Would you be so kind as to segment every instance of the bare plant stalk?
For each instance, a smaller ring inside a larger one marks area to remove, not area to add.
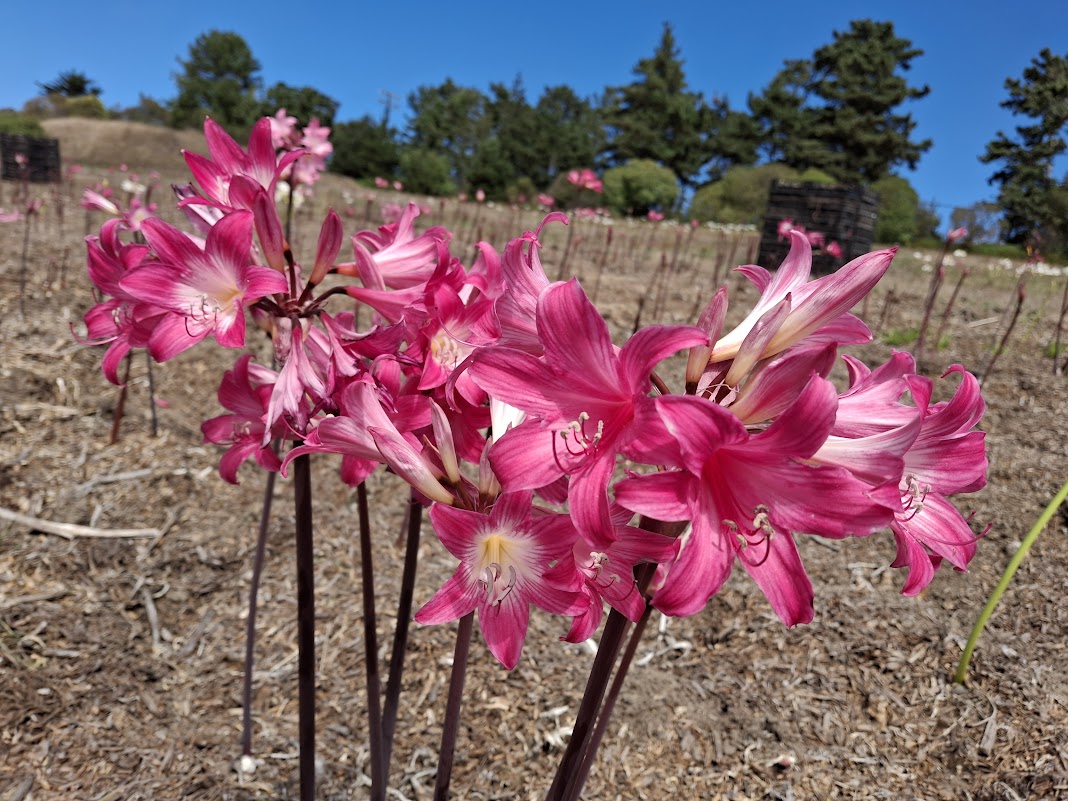
[[[935,342],[934,346],[936,353],[940,345],[942,338],[961,288],[970,271],[966,266],[962,270],[944,310],[935,337]]]
[[[607,263],[610,250],[612,245],[614,228],[608,225],[606,237],[605,246],[601,253],[601,257],[598,264],[595,284],[593,292],[592,301],[596,303],[603,276]]]
[[[565,796],[569,801],[578,801],[605,734],[626,677],[642,637],[653,607],[647,603],[646,607],[631,633],[605,700],[589,743],[585,751],[581,765],[566,789]]]
[[[1052,358],[1054,375],[1060,375],[1062,371],[1059,361],[1061,342],[1061,337],[1064,326],[1065,320],[1068,315],[1068,276],[1066,276],[1059,316],[1056,326]]]
[[[361,571],[361,592],[363,603],[366,686],[368,710],[368,729],[372,779],[371,796],[372,801],[383,801],[386,797],[386,782],[382,729],[381,682],[378,661],[378,655],[370,524],[366,485],[362,481],[357,487],[357,501],[360,537]]]
[[[646,295],[644,294],[639,297],[631,333],[632,337],[640,328],[642,315],[646,299]]]
[[[384,763],[388,775],[395,730],[409,628],[411,618],[422,518],[422,505],[413,493],[408,510],[406,546],[397,611],[396,627],[393,640],[383,712],[382,728],[384,744]]]
[[[666,300],[666,296],[669,286],[671,269],[668,261],[666,252],[662,252],[661,257],[659,270],[657,274],[657,285],[652,316],[654,321],[659,320],[663,313]]]
[[[24,233],[22,250],[21,255],[21,264],[19,274],[19,309],[21,318],[25,318],[25,289],[27,277],[29,240],[33,214],[28,212],[24,215]]]
[[[260,585],[277,473],[269,471],[266,479],[258,532],[253,559],[251,582],[249,594],[242,700],[243,707],[241,748],[243,756],[252,756],[252,714],[251,710],[252,680],[255,651],[255,641],[258,600],[258,591]],[[279,444],[277,441],[271,444],[277,454]]]
[[[1019,280],[1016,289],[1016,304],[1007,327],[990,360],[982,376],[979,381],[980,385],[984,385],[991,374],[996,363],[1003,351],[1018,319],[1026,294],[1026,283],[1027,273],[1023,274]]]
[[[570,257],[577,220],[576,216],[572,214],[569,220],[568,229],[564,252],[556,277],[556,281],[561,281],[567,273],[567,269]]]
[[[121,425],[128,388],[130,374],[132,355],[132,351],[125,356],[125,364],[123,377],[118,396],[113,413],[113,418],[109,441],[109,444],[114,445],[119,441]]]
[[[454,656],[442,733],[433,801],[447,801],[455,753],[470,644],[472,635],[474,611],[462,616],[458,625]]]
[[[912,351],[913,355],[919,357],[923,355],[927,331],[932,310],[934,306],[938,292],[944,279],[944,259],[949,246],[947,241],[943,247],[933,271],[925,303],[923,316],[916,340]]]
[[[158,436],[158,416],[155,390],[154,373],[151,356],[146,349],[147,378],[149,391],[149,402],[151,426],[151,434],[154,438]]]
[[[312,492],[309,454],[303,454],[293,461],[296,533],[296,549],[298,638],[298,704],[300,801],[314,801],[316,772],[315,761],[316,712],[315,685],[315,624]]]
[[[878,331],[884,330],[889,321],[889,316],[891,311],[896,304],[898,297],[894,290],[890,289],[887,293],[880,313],[876,327]]]

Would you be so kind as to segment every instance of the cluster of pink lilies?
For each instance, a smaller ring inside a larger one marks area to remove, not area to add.
[[[539,259],[541,226],[509,242],[501,252],[483,241],[469,266],[450,251],[450,233],[439,226],[416,232],[417,206],[409,205],[397,222],[346,238],[338,215],[328,212],[313,255],[291,253],[276,201],[277,182],[304,155],[279,134],[285,116],[256,124],[246,151],[210,120],[204,125],[210,156],[186,155],[197,184],[181,190],[179,203],[197,233],[181,230],[153,216],[139,220],[139,237],[120,215],[88,241],[88,275],[105,298],[84,316],[90,342],[109,345],[102,364],[107,379],[118,384],[118,363],[132,349],[145,349],[161,363],[211,336],[223,347],[243,348],[252,327],[273,341],[274,366],[241,355],[223,378],[217,397],[228,413],[203,423],[205,440],[227,446],[219,471],[231,483],[246,459],[282,474],[303,453],[341,453],[341,479],[356,486],[382,465],[408,481],[428,508],[435,532],[458,563],[455,574],[415,614],[423,624],[455,620],[475,610],[489,650],[508,669],[518,664],[532,605],[564,617],[563,639],[582,642],[596,632],[606,604],[635,621],[650,603],[667,615],[694,615],[722,586],[737,563],[754,579],[787,626],[812,620],[814,592],[797,549],[798,538],[864,536],[889,528],[898,547],[893,566],[907,568],[904,593],[919,593],[943,560],[963,570],[975,553],[977,536],[948,498],[984,486],[987,461],[979,422],[985,407],[975,377],[957,365],[950,400],[934,403],[936,382],[918,374],[912,356],[899,352],[874,370],[844,355],[850,385],[841,391],[828,379],[841,346],[871,340],[867,326],[849,312],[888,270],[894,250],[866,254],[826,277],[810,280],[811,240],[792,230],[789,256],[774,274],[754,265],[739,268],[761,293],[758,303],[738,325],[726,331],[727,288],[716,291],[695,326],[647,326],[618,347],[578,281],[550,282]],[[685,380],[670,388],[657,366],[678,353],[686,359]],[[635,567],[656,565],[649,587],[638,588]],[[568,221],[559,212],[547,215],[542,225]],[[293,445],[277,452],[276,439]]]

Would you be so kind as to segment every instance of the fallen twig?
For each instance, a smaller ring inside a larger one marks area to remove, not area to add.
[[[104,539],[157,537],[160,533],[159,529],[150,528],[140,529],[104,529],[74,524],[53,522],[25,515],[0,507],[0,518],[25,526],[35,531],[56,535],[69,540],[77,538],[97,538]]]
[[[52,600],[67,595],[68,591],[64,589],[58,589],[17,597],[6,601],[0,602],[0,611],[5,611],[24,604],[34,603]]]
[[[150,468],[141,469],[106,475],[96,476],[83,483],[78,485],[73,488],[73,493],[77,496],[85,495],[95,487],[100,485],[144,478],[152,475],[154,470]]]

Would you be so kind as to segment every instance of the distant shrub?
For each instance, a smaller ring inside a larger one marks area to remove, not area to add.
[[[537,188],[532,179],[526,176],[521,176],[507,188],[506,195],[509,202],[516,203],[531,204],[535,202],[537,198],[538,192]]]
[[[111,115],[97,95],[85,95],[74,97],[67,97],[60,94],[53,93],[34,97],[25,103],[23,109],[24,114],[40,119],[47,119],[65,117],[72,117],[96,119],[108,119]]]
[[[0,109],[0,133],[36,137],[45,137],[46,133],[38,120],[10,109]]]
[[[885,344],[891,346],[896,346],[908,344],[915,342],[918,336],[918,328],[914,327],[900,329],[894,329],[887,332],[880,336],[880,340]]]
[[[802,172],[798,179],[799,182],[806,183],[811,183],[823,185],[831,185],[839,183],[834,177],[816,168],[808,168]]]
[[[400,156],[399,171],[406,190],[413,193],[440,196],[448,196],[456,194],[456,185],[451,176],[450,164],[446,156],[426,149],[412,148],[403,150]]]
[[[967,248],[968,252],[972,254],[998,258],[1007,258],[1023,260],[1027,258],[1026,250],[1023,245],[1018,244],[998,243],[983,243],[971,245]]]
[[[603,176],[605,205],[620,213],[642,216],[652,209],[667,210],[673,206],[679,191],[677,179],[670,169],[647,159],[634,159],[623,165],[606,170]]]
[[[870,188],[878,194],[879,202],[874,237],[877,242],[883,243],[910,244],[917,233],[917,217],[920,210],[919,196],[905,178],[891,175],[874,182]]]
[[[66,99],[64,116],[95,119],[108,119],[110,114],[97,95],[87,95]]]
[[[690,206],[689,216],[695,219],[735,224],[759,224],[766,212],[771,185],[776,181],[800,181],[800,174],[794,169],[783,164],[774,163],[754,167],[748,166],[732,167],[721,180],[701,187],[695,193]]]
[[[568,169],[560,171],[550,185],[547,191],[556,201],[557,207],[563,209],[571,209],[583,207],[600,207],[606,203],[604,196],[590,189],[583,189],[571,183],[568,179],[568,173],[573,169],[582,169],[584,165],[574,165]]]

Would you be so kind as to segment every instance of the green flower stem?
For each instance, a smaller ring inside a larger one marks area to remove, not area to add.
[[[954,683],[963,683],[966,679],[971,657],[980,635],[1015,573],[1038,536],[1068,496],[1068,482],[1066,482],[1040,516],[1010,561],[1003,575],[977,620],[969,638],[953,678]]]

